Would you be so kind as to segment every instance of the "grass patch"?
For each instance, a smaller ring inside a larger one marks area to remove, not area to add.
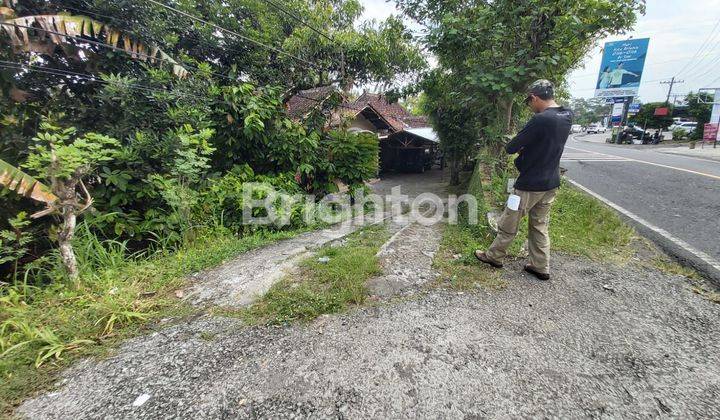
[[[434,265],[442,273],[442,277],[452,288],[469,289],[479,286],[501,288],[506,284],[499,272],[478,263],[473,254],[476,249],[487,249],[494,238],[494,234],[488,225],[485,216],[489,209],[504,207],[508,179],[517,177],[517,173],[510,163],[504,174],[491,171],[487,158],[481,156],[472,174],[468,176],[464,188],[478,200],[480,224],[473,226],[461,218],[460,223],[446,228]],[[632,243],[637,236],[614,212],[593,198],[563,183],[552,207],[550,218],[550,234],[552,251],[584,256],[594,259],[621,262],[629,260],[634,254]],[[508,251],[508,256],[521,257],[523,244],[527,237],[527,216],[521,222],[518,235]]]
[[[388,240],[390,235],[383,225],[373,225],[356,232],[349,236],[341,246],[324,246],[317,254],[302,261],[298,272],[286,277],[274,285],[260,300],[247,310],[242,311],[241,315],[250,323],[269,323],[274,324],[295,321],[309,321],[321,315],[345,311],[349,306],[363,304],[368,294],[366,286],[367,280],[382,273],[376,254],[379,248]],[[327,258],[327,263],[319,262],[321,258]]]
[[[550,218],[550,237],[552,250],[583,256],[598,260],[610,260],[618,262],[625,262],[634,255],[631,243],[636,236],[634,230],[624,223],[614,211],[592,197],[571,187],[563,181],[551,209]],[[507,184],[509,178],[517,178],[518,174],[513,164],[509,163],[504,173],[493,173],[489,170],[480,170],[491,175],[489,180],[484,185],[493,199],[492,208],[503,209],[507,198]],[[518,236],[507,252],[512,256],[521,256],[521,248],[527,237],[527,216],[521,220]]]
[[[569,187],[564,182],[551,209],[550,226],[551,247],[556,250],[578,255],[583,255],[594,259],[603,260],[626,261],[634,255],[631,244],[635,236],[634,230],[624,223],[615,212],[593,198],[581,192]]]
[[[9,416],[14,407],[34,392],[49,387],[60,371],[79,357],[105,354],[119,342],[142,332],[154,321],[161,318],[186,316],[193,311],[175,295],[175,291],[183,286],[187,275],[219,264],[241,253],[277,240],[293,236],[299,232],[281,232],[277,233],[261,233],[240,238],[226,233],[210,233],[173,252],[164,252],[142,260],[131,260],[119,257],[111,259],[103,258],[105,269],[85,269],[79,282],[70,282],[59,278],[51,284],[41,287],[20,284],[4,288],[0,297],[0,401],[0,414]],[[107,250],[94,249],[96,253],[107,255]],[[99,241],[93,246],[103,246]]]
[[[698,272],[691,268],[683,266],[675,262],[660,258],[654,258],[652,265],[659,270],[664,273],[673,275],[682,276],[694,280],[701,280],[702,278]]]
[[[485,248],[490,244],[493,238],[489,227],[485,219],[487,195],[483,188],[483,178],[487,175],[483,174],[483,166],[478,164],[473,171],[463,178],[467,181],[455,189],[459,191],[466,192],[476,198],[478,205],[478,225],[472,225],[467,222],[467,206],[463,202],[458,210],[459,219],[458,224],[448,225],[444,230],[439,249],[433,261],[433,267],[441,273],[440,285],[446,285],[454,289],[463,290],[470,290],[479,286],[493,288],[503,288],[507,283],[501,279],[499,272],[479,264],[473,254],[474,250]]]
[[[439,250],[433,262],[433,267],[440,271],[442,281],[451,288],[459,290],[470,290],[479,286],[497,289],[504,287],[507,283],[501,277],[499,272],[479,263],[473,254],[474,250],[487,247],[491,240],[485,235],[476,235],[474,230],[462,225],[449,225],[445,229]]]
[[[696,288],[693,288],[694,292],[702,296],[710,301],[714,303],[720,304],[720,294],[716,291],[707,290],[703,288],[698,287],[694,287]]]

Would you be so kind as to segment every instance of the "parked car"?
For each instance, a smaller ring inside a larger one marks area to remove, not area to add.
[[[673,124],[669,127],[669,131],[672,132],[676,130],[682,130],[686,133],[689,134],[693,132],[694,132],[697,127],[697,122],[685,121],[683,122],[677,122]]]
[[[594,134],[605,133],[607,130],[607,128],[601,124],[596,123],[588,126],[586,132],[589,134]]]

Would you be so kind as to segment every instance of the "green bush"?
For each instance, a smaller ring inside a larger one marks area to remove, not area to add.
[[[683,140],[688,138],[688,134],[685,130],[681,129],[677,128],[679,129],[674,129],[672,132],[672,140]]]

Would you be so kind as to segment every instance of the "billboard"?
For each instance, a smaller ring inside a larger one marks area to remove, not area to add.
[[[649,38],[610,42],[605,44],[599,75],[596,84],[595,97],[618,97],[637,96],[643,71],[649,43]]]
[[[637,114],[640,112],[641,108],[641,104],[639,103],[631,103],[628,108],[628,114]]]

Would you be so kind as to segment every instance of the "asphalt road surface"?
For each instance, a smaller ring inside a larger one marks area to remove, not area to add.
[[[720,162],[657,152],[650,146],[626,146],[603,143],[608,134],[571,136],[566,146],[561,166],[567,169],[567,177],[578,186],[602,200],[625,216],[640,232],[656,242],[676,257],[687,262],[720,284]]]

